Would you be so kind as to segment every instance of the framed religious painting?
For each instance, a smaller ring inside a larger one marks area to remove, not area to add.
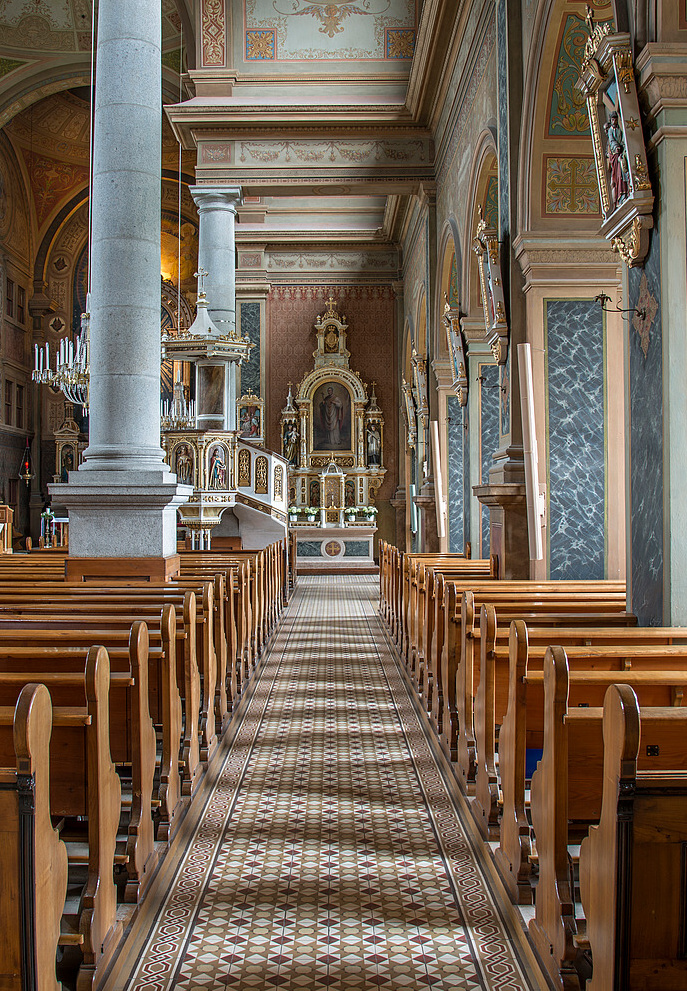
[[[259,397],[253,394],[241,396],[237,403],[237,422],[240,439],[260,445],[264,444],[264,401]]]
[[[506,365],[509,341],[509,326],[506,318],[504,294],[502,280],[498,232],[487,225],[480,206],[478,212],[478,221],[472,247],[477,257],[481,298],[485,322],[485,338],[492,351],[495,361],[500,365]]]
[[[345,385],[335,380],[328,380],[319,385],[313,393],[312,406],[312,453],[337,452],[352,452],[352,409],[351,396]]]
[[[601,233],[613,246],[630,267],[643,263],[649,246],[649,231],[653,225],[653,197],[649,175],[635,80],[629,34],[611,34],[611,22],[595,24],[590,13],[588,19],[590,36],[586,46],[581,76],[576,85],[586,98],[592,136],[603,218]]]

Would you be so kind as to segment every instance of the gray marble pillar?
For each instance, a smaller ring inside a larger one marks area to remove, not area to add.
[[[160,185],[161,163],[161,12],[159,0],[99,0],[92,204],[89,445],[80,471],[72,473],[69,484],[50,487],[54,498],[68,506],[70,517],[70,557],[165,557],[176,552],[175,514],[177,505],[191,492],[190,486],[176,486],[176,478],[164,463],[160,440]]]
[[[197,186],[189,187],[199,212],[199,246],[198,265],[208,273],[205,284],[209,314],[222,336],[234,332],[236,328],[235,251],[235,225],[237,208],[242,202],[242,192],[239,186]]]

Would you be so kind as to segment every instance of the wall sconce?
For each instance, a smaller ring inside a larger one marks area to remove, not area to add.
[[[641,309],[636,307],[632,308],[621,308],[617,302],[615,308],[609,307],[607,304],[611,303],[611,297],[603,292],[594,297],[594,301],[600,304],[602,311],[609,313],[631,313],[638,316],[640,320],[646,320],[646,308]]]

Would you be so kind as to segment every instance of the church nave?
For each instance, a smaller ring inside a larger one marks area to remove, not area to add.
[[[503,898],[458,794],[449,793],[378,617],[378,583],[373,577],[302,577],[266,656],[233,741],[216,759],[218,770],[194,827],[183,829],[161,872],[157,888],[170,887],[156,899],[153,892],[135,924],[108,991],[167,989],[273,988],[296,989],[476,989],[545,987],[515,910]]]

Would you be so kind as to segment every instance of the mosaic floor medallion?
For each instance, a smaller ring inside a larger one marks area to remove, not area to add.
[[[542,986],[529,968],[524,934],[506,918],[466,837],[396,663],[388,649],[377,611],[378,580],[359,576],[302,578],[270,651],[246,714],[226,757],[216,785],[128,981],[116,986],[133,991],[181,991],[260,988],[349,991],[377,988],[498,991]]]

